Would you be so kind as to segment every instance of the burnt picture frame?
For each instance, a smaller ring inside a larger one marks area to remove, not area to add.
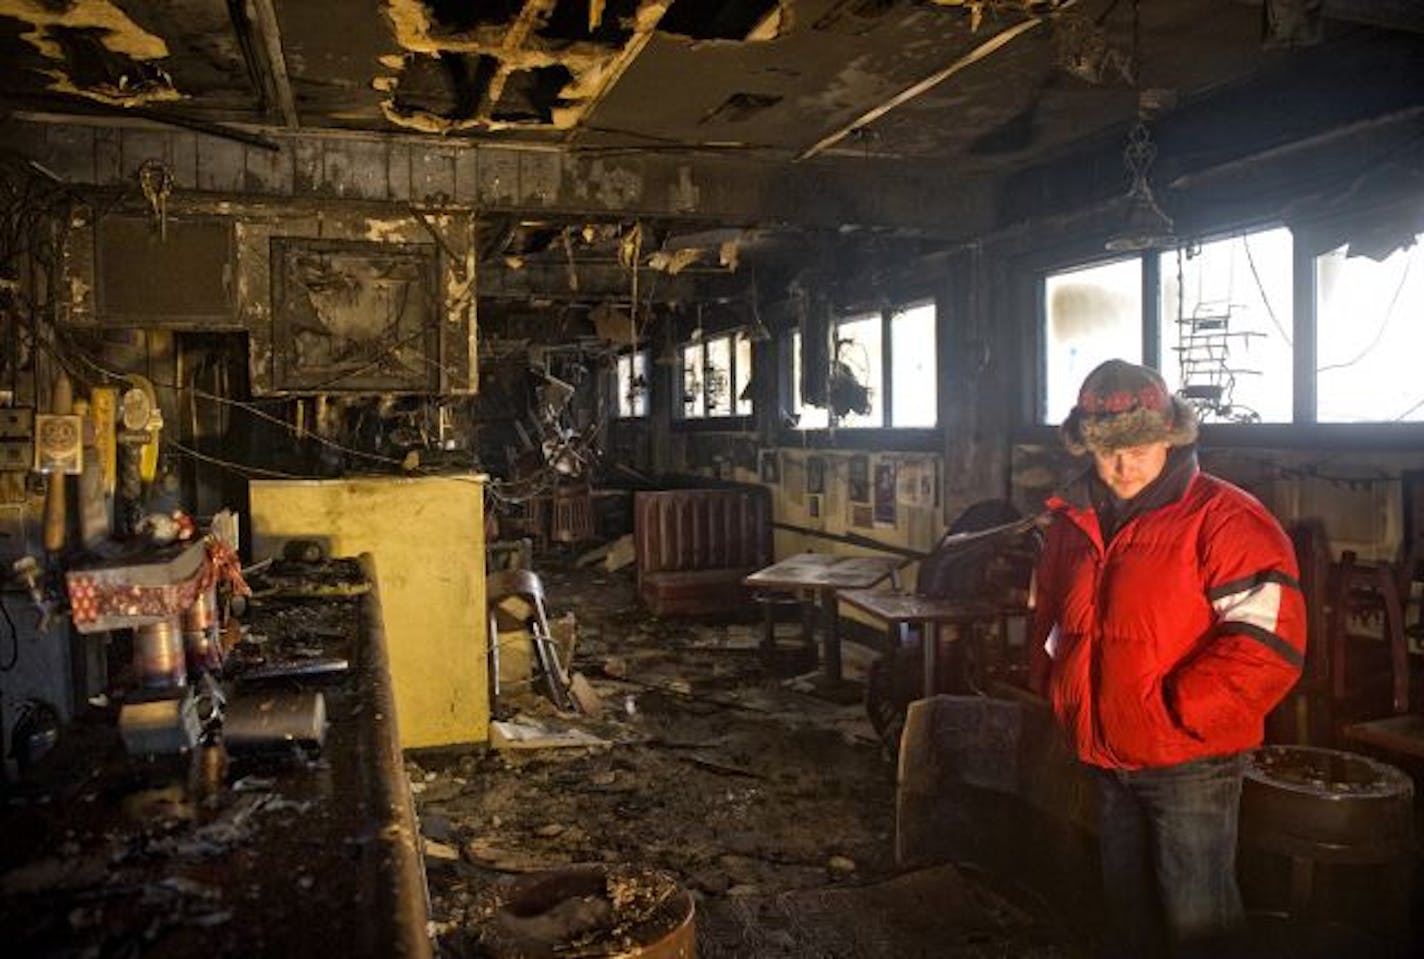
[[[438,392],[440,381],[438,250],[433,244],[390,243],[277,236],[271,240],[272,325],[272,382],[274,390],[289,392]]]

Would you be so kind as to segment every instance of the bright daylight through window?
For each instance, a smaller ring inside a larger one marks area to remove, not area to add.
[[[1044,294],[1045,316],[1044,344],[1045,368],[1045,391],[1042,423],[1060,423],[1075,406],[1078,388],[1087,373],[1107,359],[1118,358],[1138,361],[1142,354],[1142,270],[1140,258],[1132,258],[1054,274],[1046,277]]]
[[[847,428],[930,428],[937,424],[938,386],[935,304],[931,302],[897,310],[889,314],[889,344],[885,343],[886,317],[877,312],[844,319],[833,326],[832,337],[835,345],[828,389],[831,406],[837,410],[836,426]],[[790,337],[792,384],[791,412],[797,416],[798,429],[824,429],[830,424],[830,410],[805,404],[800,393],[802,355],[799,330]]]
[[[1419,376],[1419,359],[1424,352],[1424,242],[1422,233],[1409,248],[1396,250],[1380,263],[1362,256],[1347,257],[1344,246],[1316,258],[1317,324],[1317,419],[1321,422],[1424,422],[1424,379]]]
[[[621,355],[617,359],[616,369],[617,409],[619,418],[644,417],[648,415],[648,397],[649,391],[648,366],[648,353],[645,349]]]
[[[684,419],[727,417],[738,415],[750,415],[753,411],[753,402],[749,386],[752,369],[752,344],[744,332],[714,336],[686,345],[682,352],[682,380],[683,384],[682,415]]]
[[[938,380],[936,368],[937,348],[935,329],[936,310],[934,303],[926,303],[892,313],[890,325],[891,345],[891,426],[904,428],[933,427],[937,424]]]
[[[1203,422],[1248,422],[1289,423],[1292,419],[1293,348],[1292,239],[1288,229],[1278,228],[1202,244],[1198,247],[1160,254],[1160,354],[1158,366],[1169,386],[1192,402]]]

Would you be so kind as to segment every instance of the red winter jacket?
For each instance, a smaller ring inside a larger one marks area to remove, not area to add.
[[[1034,685],[1049,696],[1056,715],[1083,762],[1109,768],[1156,767],[1249,749],[1262,743],[1264,717],[1284,696],[1300,674],[1305,646],[1305,613],[1293,549],[1278,523],[1255,498],[1225,481],[1196,471],[1193,458],[1179,496],[1127,519],[1105,547],[1095,509],[1056,498],[1047,504],[1056,513],[1039,566],[1032,647]]]

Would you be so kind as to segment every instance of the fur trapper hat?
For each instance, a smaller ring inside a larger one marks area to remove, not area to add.
[[[1076,405],[1059,429],[1065,446],[1072,455],[1123,448],[1164,441],[1173,446],[1186,446],[1195,442],[1198,434],[1198,422],[1195,412],[1184,400],[1171,394],[1161,376],[1150,368],[1114,359],[1099,365],[1084,380]]]

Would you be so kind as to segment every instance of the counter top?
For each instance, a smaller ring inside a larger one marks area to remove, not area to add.
[[[96,710],[62,732],[61,741],[29,781],[8,791],[0,817],[0,927],[10,955],[259,956],[429,956],[426,898],[415,823],[399,748],[379,601],[369,558],[340,560],[292,577],[253,602],[244,622],[273,649],[296,644],[304,654],[347,659],[350,668],[323,676],[223,683],[232,702],[267,700],[279,693],[321,691],[329,724],[321,752],[289,746],[257,757],[201,748],[190,756],[131,757],[124,752],[112,709]]]

